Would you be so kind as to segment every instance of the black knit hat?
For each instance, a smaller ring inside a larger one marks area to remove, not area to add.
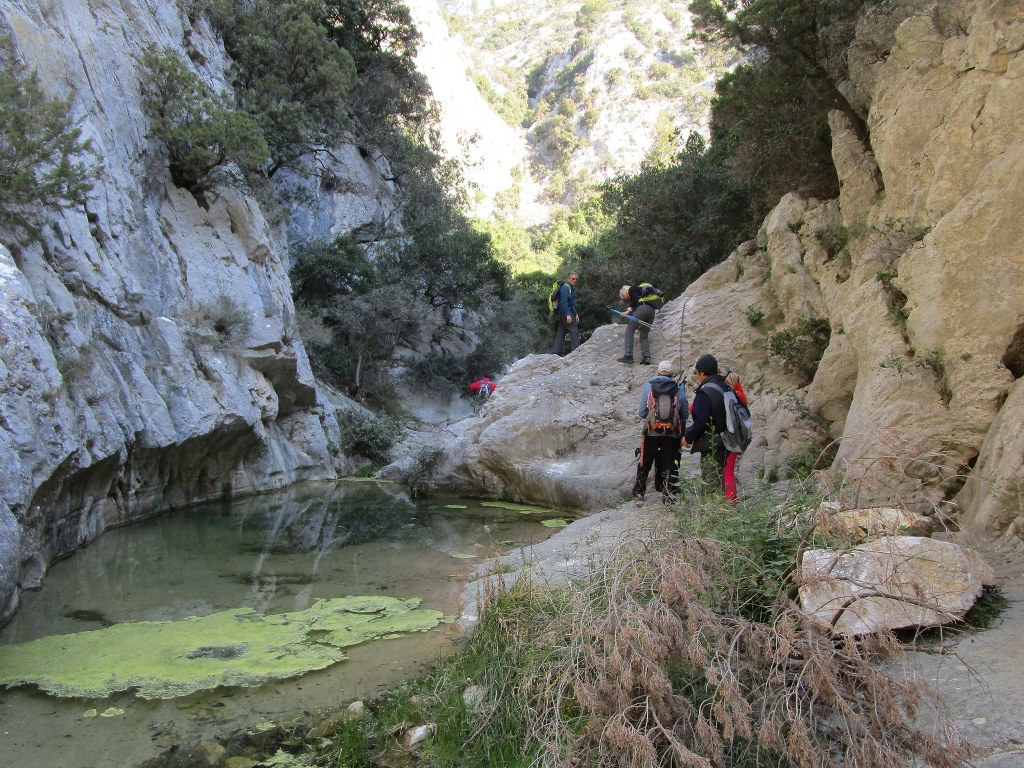
[[[716,358],[712,355],[707,353],[700,356],[695,363],[695,370],[708,375],[714,375],[718,373],[718,364]]]

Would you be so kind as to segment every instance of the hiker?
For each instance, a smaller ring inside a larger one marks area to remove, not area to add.
[[[725,430],[727,421],[724,392],[729,386],[720,374],[716,358],[710,354],[702,354],[696,362],[694,371],[698,384],[695,390],[691,410],[693,422],[684,432],[683,448],[689,448],[691,453],[701,453],[701,470],[704,480],[709,484],[713,482],[722,489],[727,499],[734,503],[738,500],[735,476],[735,463],[737,456],[725,448],[719,433]],[[709,475],[713,470],[714,478]]]
[[[624,355],[617,362],[633,364],[634,334],[638,329],[642,356],[641,363],[646,365],[651,362],[649,341],[648,337],[654,323],[656,312],[664,303],[662,292],[649,283],[642,283],[636,286],[622,285],[619,294],[620,298],[628,304],[627,309],[620,313],[627,321]]]
[[[737,491],[735,477],[735,466],[740,454],[732,451],[727,451],[723,477],[723,489],[727,497],[735,504],[737,499]],[[749,408],[749,402],[737,373],[725,366],[724,382],[731,388],[742,405]]]
[[[672,378],[673,368],[671,361],[663,360],[658,364],[657,373],[646,385],[642,395],[639,416],[645,420],[638,455],[636,478],[632,491],[633,498],[639,500],[644,498],[649,473],[653,465],[655,469],[655,489],[662,493],[662,498],[668,501],[677,490],[681,440],[686,421],[687,405],[685,389]]]
[[[728,367],[725,367],[725,372],[723,377],[725,382],[734,392],[741,403],[745,406],[749,408],[749,401],[742,387],[740,379],[737,373]]]
[[[564,336],[568,333],[570,337],[570,351],[574,351],[580,345],[579,318],[576,301],[576,285],[578,281],[578,276],[576,272],[570,272],[559,289],[558,308],[558,325],[551,352],[553,354],[561,355],[563,347]]]
[[[470,391],[482,401],[486,401],[491,393],[496,389],[496,383],[485,376],[482,379],[472,382],[469,386]]]

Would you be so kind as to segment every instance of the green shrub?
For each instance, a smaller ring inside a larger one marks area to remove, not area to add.
[[[823,462],[823,455],[819,446],[813,443],[804,443],[796,453],[788,458],[785,463],[788,476],[794,479],[803,479],[809,477],[814,469],[819,468]]]
[[[142,81],[143,107],[151,122],[149,132],[167,148],[170,175],[176,185],[193,193],[200,201],[205,193],[223,181],[239,181],[228,172],[232,163],[244,174],[250,176],[262,172],[269,158],[267,144],[255,120],[235,108],[231,97],[227,94],[217,94],[177,56],[171,53],[147,53],[143,61],[146,71]]]
[[[389,452],[392,447],[402,436],[404,432],[399,421],[394,417],[376,414],[358,409],[351,409],[343,415],[341,448],[346,454],[364,457],[376,463],[385,463],[389,458]]]
[[[828,321],[822,318],[811,317],[803,319],[794,327],[771,335],[768,340],[768,349],[770,354],[781,359],[786,369],[801,375],[808,384],[813,378],[821,358],[828,345],[831,331]]]
[[[221,349],[237,349],[245,340],[252,328],[252,316],[250,310],[228,295],[219,295],[214,301],[195,304],[187,308],[183,314],[186,340],[194,347],[205,344]]]
[[[43,92],[36,74],[28,72],[24,64],[16,59],[11,38],[0,34],[0,228],[32,235],[39,229],[39,208],[56,208],[83,204],[94,180],[95,170],[76,158],[91,150],[90,142],[81,138],[81,130],[74,126],[71,110],[71,100],[52,98]]]
[[[750,305],[745,311],[745,315],[748,322],[752,327],[758,327],[764,319],[765,315],[764,311],[754,305]]]

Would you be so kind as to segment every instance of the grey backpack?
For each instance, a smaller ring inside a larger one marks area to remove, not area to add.
[[[740,402],[731,388],[724,388],[713,382],[708,382],[703,386],[713,388],[723,394],[726,417],[726,428],[720,434],[725,448],[730,452],[743,453],[752,441],[751,415],[749,409]]]

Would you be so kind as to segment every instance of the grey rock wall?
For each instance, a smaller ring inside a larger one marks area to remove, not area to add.
[[[157,144],[149,139],[139,97],[140,60],[146,51],[168,49],[200,63],[196,70],[217,89],[224,88],[225,55],[212,31],[181,16],[178,3],[137,0],[109,3],[83,0],[15,1],[0,5],[0,23],[49,94],[72,97],[75,117],[91,144],[100,175],[84,209],[50,212],[40,240],[0,251],[0,620],[16,608],[20,589],[37,586],[50,563],[111,527],[157,512],[202,501],[282,487],[302,480],[332,478],[349,467],[339,448],[337,412],[318,390],[295,326],[288,274],[287,239],[338,233],[387,216],[393,207],[380,169],[353,150],[341,159],[341,172],[353,180],[342,196],[321,196],[321,205],[286,222],[270,219],[254,198],[231,188],[218,189],[206,208],[171,184]],[[239,321],[233,332],[219,334],[203,314],[225,313]]]

